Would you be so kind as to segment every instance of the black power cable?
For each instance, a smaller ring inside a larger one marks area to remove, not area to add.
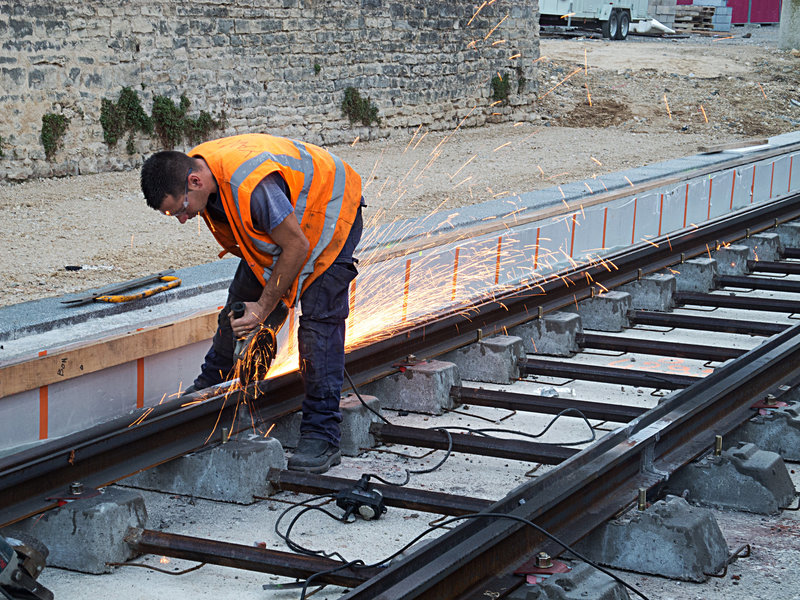
[[[294,525],[301,516],[311,510],[318,510],[341,522],[339,517],[316,506],[306,506],[300,513],[293,518],[285,534],[278,532],[276,521],[276,531],[280,537],[286,541],[290,548],[301,554],[323,556],[327,558],[336,557],[343,562],[342,566],[313,574],[308,578],[301,594],[301,600],[306,600],[305,591],[312,580],[316,577],[350,567],[359,568],[374,568],[382,566],[399,556],[428,534],[458,521],[468,519],[489,518],[515,520],[532,527],[582,561],[610,577],[632,591],[644,600],[650,599],[634,586],[577,551],[554,535],[528,519],[514,515],[499,513],[476,513],[456,516],[428,528],[390,556],[371,564],[365,564],[363,560],[359,559],[352,561],[346,559],[338,552],[328,554],[321,551],[315,551],[307,549],[292,541],[289,536]],[[299,506],[327,496],[317,496],[295,506]],[[284,514],[295,507],[290,507],[279,519],[283,518]]]

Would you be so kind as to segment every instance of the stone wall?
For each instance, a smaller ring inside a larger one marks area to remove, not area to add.
[[[182,94],[191,101],[190,115],[205,110],[217,118],[224,113],[227,125],[213,135],[266,131],[323,144],[372,139],[417,129],[445,130],[487,122],[525,119],[535,98],[535,59],[539,58],[538,0],[496,0],[476,12],[480,3],[467,0],[441,0],[435,3],[388,0],[196,0],[190,3],[171,0],[81,0],[0,2],[0,179],[11,180],[131,168],[140,164],[143,156],[162,147],[156,138],[137,133],[130,155],[124,141],[111,148],[103,140],[100,113],[102,98],[116,101],[124,85],[136,91],[149,114],[154,95],[165,95],[177,102]],[[351,125],[341,108],[345,88],[352,86],[378,106],[380,125]],[[43,114],[63,114],[71,120],[61,149],[48,161],[40,138]],[[507,101],[493,105],[491,77],[499,73],[511,83]]]

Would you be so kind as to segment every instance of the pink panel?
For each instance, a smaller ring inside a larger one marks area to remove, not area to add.
[[[780,20],[781,0],[753,0],[752,5],[750,19],[750,23],[778,23]]]
[[[750,0],[728,0],[727,5],[732,8],[732,23],[747,23],[749,10]]]

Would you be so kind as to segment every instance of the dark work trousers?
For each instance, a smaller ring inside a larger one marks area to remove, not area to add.
[[[345,325],[349,312],[349,286],[357,274],[353,253],[362,235],[362,217],[360,208],[343,249],[332,265],[307,288],[300,299],[301,313],[298,330],[298,341],[300,368],[305,388],[305,396],[302,406],[301,436],[323,439],[339,446],[341,416],[339,404],[344,374],[344,355]],[[199,389],[222,383],[233,369],[234,338],[228,314],[233,303],[239,301],[257,301],[264,288],[244,261],[240,262],[229,289],[228,298],[218,317],[218,328],[199,374],[193,385]]]

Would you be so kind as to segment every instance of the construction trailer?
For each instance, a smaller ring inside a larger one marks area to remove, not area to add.
[[[648,0],[540,0],[540,24],[544,25],[592,27],[599,27],[604,37],[613,40],[623,40],[627,38],[632,22],[648,19]]]

